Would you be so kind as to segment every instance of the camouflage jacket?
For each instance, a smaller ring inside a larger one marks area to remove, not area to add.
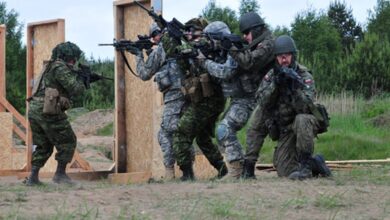
[[[59,91],[59,95],[67,98],[72,101],[79,99],[86,89],[86,88],[82,80],[77,74],[74,70],[74,66],[68,64],[63,61],[58,59],[58,60],[50,62],[45,68],[47,68],[45,71],[36,94],[33,94],[33,98],[30,102],[30,110],[37,112],[42,112],[43,104],[43,98],[45,95],[45,88],[55,88]]]
[[[234,46],[229,52],[232,57],[238,64],[238,69],[237,71],[240,76],[241,83],[243,86],[244,92],[246,96],[254,93],[257,89],[263,77],[272,66],[274,62],[273,47],[274,49],[274,40],[272,34],[267,30],[263,35],[264,39],[253,48],[242,51],[237,50]]]
[[[259,106],[262,110],[263,114],[269,115],[271,117],[281,126],[286,126],[292,123],[296,115],[302,113],[311,113],[310,106],[315,102],[315,84],[312,76],[304,66],[298,65],[297,66],[296,72],[301,76],[304,86],[291,89],[283,84],[277,84],[277,72],[273,69],[268,72],[261,83],[256,95]]]
[[[154,76],[155,76],[154,80],[157,84],[160,91],[164,93],[164,103],[183,98],[183,94],[180,90],[181,86],[181,82],[184,75],[177,63],[175,59],[170,58],[166,52],[166,48],[172,53],[169,46],[170,44],[168,40],[166,35],[164,35],[161,42],[157,46],[149,55],[145,63],[142,53],[136,56],[137,73],[143,81],[150,80]],[[165,41],[168,46],[163,45]]]
[[[136,64],[137,72],[142,80],[144,81],[149,80],[153,77],[164,64],[166,59],[166,55],[162,45],[162,43],[159,43],[155,49],[150,53],[145,63],[143,55],[141,52],[140,54],[136,56]]]

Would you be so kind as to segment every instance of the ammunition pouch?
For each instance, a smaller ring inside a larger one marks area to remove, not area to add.
[[[201,89],[200,80],[200,78],[198,77],[191,77],[189,78],[188,78],[183,81],[183,85],[181,89],[184,95],[190,98],[191,102],[194,103],[198,103],[203,97]]]
[[[158,86],[158,88],[160,92],[164,92],[170,88],[172,84],[172,82],[170,78],[170,75],[168,70],[165,70],[161,71],[157,74],[156,75],[154,80],[155,80]]]
[[[212,97],[210,96],[214,95],[214,91],[209,74],[205,73],[203,74],[201,74],[199,78],[200,78],[200,81],[202,89],[202,93],[203,97]]]
[[[44,102],[43,107],[43,114],[50,115],[57,115],[66,110],[70,108],[71,106],[70,100],[68,98],[60,96],[58,90],[54,88],[46,88],[45,91],[45,95],[43,99]]]
[[[49,115],[55,115],[60,113],[61,111],[61,109],[59,103],[59,99],[60,99],[58,90],[54,88],[46,88],[45,91],[44,102],[43,109],[43,113]]]

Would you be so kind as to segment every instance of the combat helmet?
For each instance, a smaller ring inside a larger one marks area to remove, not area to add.
[[[71,42],[68,41],[68,42],[61,43],[56,46],[52,51],[52,54],[51,59],[53,60],[57,59],[61,59],[67,62],[71,60],[78,60],[80,57],[82,53],[82,52],[79,47],[75,44]]]
[[[154,37],[162,32],[161,31],[161,30],[157,23],[154,22],[150,27],[149,31],[149,35],[150,37]]]
[[[193,18],[186,22],[185,25],[185,29],[188,30],[194,29],[195,30],[202,30],[210,23],[204,18],[200,17],[198,18]]]
[[[275,55],[287,53],[292,53],[294,56],[297,52],[297,49],[294,41],[290,36],[286,35],[283,35],[276,38],[274,48],[274,53]]]
[[[239,26],[240,32],[242,33],[246,33],[250,31],[251,29],[265,25],[265,23],[264,21],[257,13],[253,12],[250,12],[246,13],[240,17]]]
[[[216,33],[231,34],[231,32],[228,26],[224,22],[220,21],[214,21],[207,25],[204,30],[205,33]]]

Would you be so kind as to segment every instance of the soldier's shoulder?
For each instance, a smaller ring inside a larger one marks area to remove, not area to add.
[[[273,68],[271,69],[264,75],[263,80],[267,82],[271,82],[273,77],[274,77],[275,73],[274,69]]]
[[[304,76],[312,77],[311,70],[305,66],[301,64],[297,64],[298,70],[298,72],[301,76],[306,77]]]

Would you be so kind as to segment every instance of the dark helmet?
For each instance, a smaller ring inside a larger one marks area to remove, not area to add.
[[[188,30],[192,29],[199,30],[203,30],[208,24],[209,22],[204,18],[201,17],[197,18],[193,18],[186,22],[185,24],[185,28]]]
[[[52,51],[52,54],[51,59],[53,60],[57,59],[61,59],[67,62],[71,60],[78,60],[80,57],[82,53],[82,52],[79,47],[75,44],[71,42],[68,41],[68,42],[61,43],[56,46]]]
[[[274,54],[276,55],[280,54],[289,53],[295,54],[297,53],[297,49],[294,41],[291,37],[286,35],[283,35],[276,38],[274,48]]]
[[[248,12],[240,17],[239,26],[240,32],[243,33],[249,32],[252,29],[261,26],[265,25],[265,23],[264,21],[257,13],[253,12]]]
[[[205,33],[216,33],[231,34],[231,32],[229,28],[224,22],[220,21],[214,21],[207,25],[204,30]]]

